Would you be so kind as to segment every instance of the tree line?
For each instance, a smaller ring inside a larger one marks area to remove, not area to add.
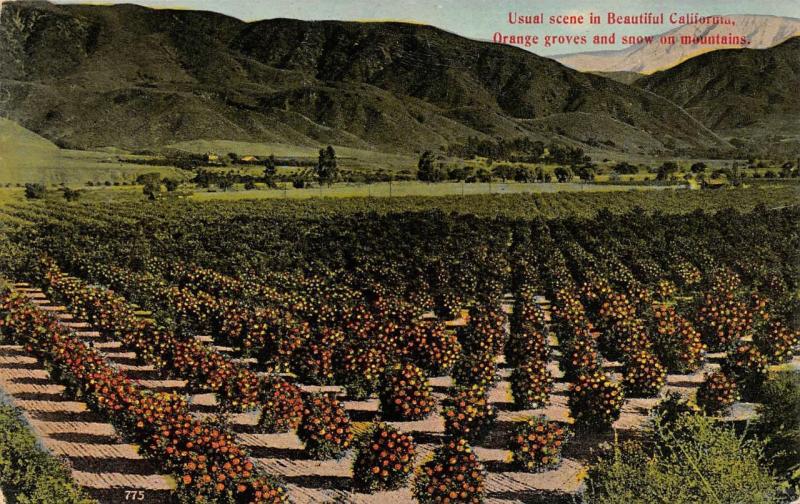
[[[591,161],[582,148],[565,145],[557,142],[552,142],[546,145],[542,142],[523,137],[508,140],[503,138],[489,139],[480,139],[470,135],[464,144],[451,144],[444,150],[449,157],[458,157],[464,159],[486,158],[495,161],[506,161],[516,163],[534,163],[543,162],[555,164],[576,165]]]

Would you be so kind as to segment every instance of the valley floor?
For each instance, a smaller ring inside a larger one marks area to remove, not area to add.
[[[194,192],[192,199],[205,200],[257,199],[272,198],[286,198],[301,199],[319,197],[390,197],[413,196],[449,196],[487,194],[510,194],[533,193],[633,191],[640,190],[665,189],[672,188],[663,186],[625,185],[605,185],[578,183],[476,183],[464,184],[456,182],[429,183],[413,181],[404,182],[363,184],[335,184],[329,187],[320,187],[299,189],[291,188],[272,190],[228,191],[212,191]]]

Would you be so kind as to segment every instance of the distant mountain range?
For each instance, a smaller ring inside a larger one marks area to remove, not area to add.
[[[152,148],[186,140],[214,139],[316,146],[329,143],[390,152],[410,152],[460,142],[470,136],[554,140],[593,148],[644,154],[666,153],[679,148],[728,148],[728,144],[678,106],[652,92],[580,72],[518,48],[471,40],[428,26],[397,23],[318,22],[278,19],[248,23],[216,13],[182,10],[154,10],[136,6],[55,5],[39,2],[4,2],[0,28],[0,114],[62,146],[89,148],[112,146],[127,149]]]
[[[633,72],[647,74],[672,67],[688,59],[710,51],[735,48],[730,46],[708,45],[686,45],[638,44],[622,50],[586,52],[561,55],[552,57],[565,65],[574,69],[587,72]],[[754,15],[732,15],[727,17],[736,21],[736,26],[722,25],[683,25],[664,33],[675,36],[678,41],[682,35],[694,35],[701,36],[732,33],[746,36],[750,41],[749,49],[759,49],[773,47],[794,36],[800,35],[800,18]]]

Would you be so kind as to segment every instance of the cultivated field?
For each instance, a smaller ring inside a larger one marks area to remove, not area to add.
[[[66,457],[74,481],[100,503],[135,499],[147,502],[433,502],[438,495],[465,502],[476,498],[490,503],[567,502],[590,498],[596,487],[586,485],[605,445],[649,436],[653,412],[671,401],[710,417],[721,426],[758,422],[762,387],[777,370],[797,369],[798,332],[791,319],[797,291],[797,207],[681,214],[588,211],[593,201],[557,196],[564,218],[531,219],[524,210],[499,218],[435,211],[361,213],[354,201],[340,208],[298,201],[281,210],[267,202],[159,202],[147,207],[135,201],[114,204],[10,203],[3,207],[2,268],[13,284],[3,295],[0,385],[50,451]],[[476,215],[490,212],[491,199],[471,199]]]

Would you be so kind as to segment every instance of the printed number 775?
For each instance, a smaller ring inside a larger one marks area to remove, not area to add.
[[[144,491],[142,490],[127,490],[129,491],[125,491],[125,500],[127,501],[132,500],[136,500],[140,501],[144,500]]]

